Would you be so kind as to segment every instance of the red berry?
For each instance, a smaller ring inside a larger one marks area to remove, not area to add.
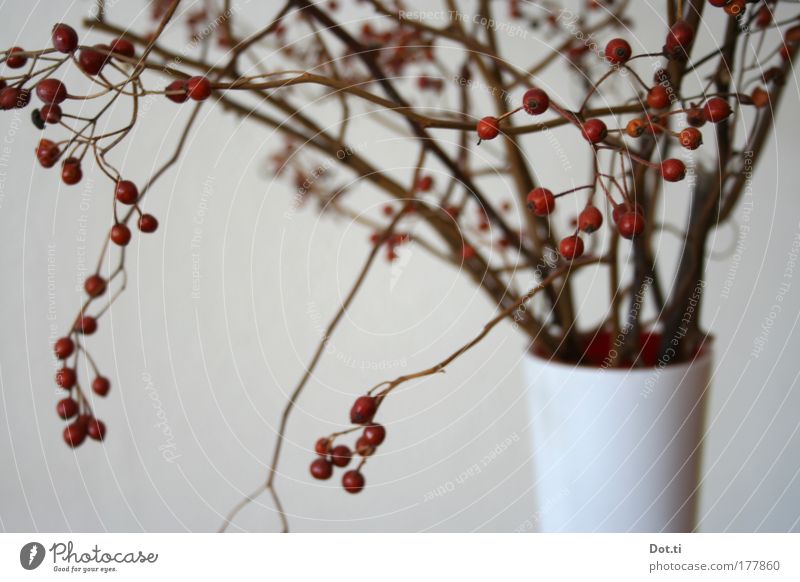
[[[5,87],[0,92],[0,109],[4,110],[8,110],[16,108],[24,108],[30,101],[30,91],[13,87]]]
[[[723,7],[731,0],[709,0],[709,4],[710,4],[715,7]]]
[[[63,83],[56,79],[49,78],[41,81],[36,85],[36,94],[39,99],[46,104],[58,104],[63,102],[68,96],[67,89]]]
[[[77,376],[75,370],[71,368],[67,367],[63,367],[57,371],[56,376],[56,382],[59,387],[66,389],[70,389],[76,384],[77,380]]]
[[[118,201],[124,204],[129,205],[133,204],[138,199],[139,193],[137,187],[133,182],[126,180],[121,180],[116,184],[115,191],[115,196]]]
[[[618,230],[621,236],[627,239],[632,239],[643,232],[645,225],[645,220],[643,216],[637,212],[626,212],[625,214],[621,215],[617,223]]]
[[[151,233],[156,231],[158,227],[158,222],[156,218],[152,215],[148,214],[142,214],[138,221],[138,227],[141,232],[147,233]]]
[[[54,345],[54,351],[57,358],[62,360],[68,358],[73,352],[75,347],[73,341],[68,337],[62,337],[57,340]]]
[[[28,57],[24,55],[16,54],[14,53],[24,53],[25,51],[20,47],[11,47],[8,51],[8,55],[6,60],[6,64],[9,68],[16,69],[23,67],[27,63]]]
[[[115,224],[112,228],[110,232],[110,237],[113,242],[119,246],[125,246],[130,243],[131,235],[131,231],[126,225],[122,224]]]
[[[665,85],[671,84],[672,77],[668,70],[660,68],[655,71],[653,78],[654,82],[658,84]]]
[[[621,65],[627,62],[630,58],[632,54],[632,49],[629,43],[623,39],[617,38],[612,40],[606,45],[605,54],[606,59],[611,63],[617,65]]]
[[[354,424],[365,424],[371,421],[377,410],[377,403],[376,398],[369,396],[362,396],[357,398],[352,407],[350,413],[350,421]]]
[[[168,85],[165,90],[167,92],[166,97],[176,103],[184,103],[189,97],[186,87],[186,82],[182,80],[175,80]]]
[[[603,141],[607,137],[608,133],[606,124],[601,119],[591,119],[582,124],[582,132],[585,139],[591,143],[595,144]]]
[[[660,170],[662,177],[669,182],[677,182],[683,180],[686,174],[686,167],[682,161],[672,158],[674,159],[668,159],[661,163]]]
[[[528,208],[533,210],[536,215],[541,216],[546,216],[554,211],[556,202],[554,195],[549,189],[538,187],[531,190],[527,197],[527,202]]]
[[[426,192],[430,191],[433,185],[433,178],[430,176],[424,176],[420,178],[417,187],[417,189],[422,192]]]
[[[702,143],[702,133],[697,129],[693,127],[689,127],[682,130],[679,135],[680,142],[683,147],[690,150],[696,150]]]
[[[700,108],[695,107],[687,110],[686,115],[686,120],[689,125],[693,127],[702,127],[706,122],[704,110]]]
[[[594,232],[600,228],[603,222],[603,216],[600,210],[594,206],[586,206],[581,212],[578,218],[578,228],[582,231],[588,233]]]
[[[110,47],[113,52],[126,57],[131,58],[135,57],[135,49],[133,44],[129,41],[125,39],[121,38],[117,38],[110,43]]]
[[[46,168],[52,167],[57,160],[60,154],[58,146],[52,141],[45,139],[41,139],[37,148],[36,153],[37,158],[42,166]]]
[[[688,58],[688,50],[694,39],[694,29],[684,20],[680,19],[675,22],[668,33],[664,50],[666,56],[671,59],[677,59],[682,60]]]
[[[642,207],[639,203],[634,204],[630,202],[626,201],[621,204],[617,205],[613,208],[612,214],[612,218],[615,224],[618,224],[621,217],[625,214],[629,212],[634,212],[644,217],[644,211]]]
[[[497,118],[492,116],[487,116],[480,120],[477,125],[477,131],[478,135],[481,140],[491,140],[498,136],[500,131],[499,126],[499,122]]]
[[[110,381],[106,378],[102,376],[97,376],[92,383],[92,388],[93,392],[100,396],[106,396],[110,389]]]
[[[729,0],[728,4],[724,8],[724,12],[730,16],[737,16],[743,12],[746,6],[745,0]]]
[[[53,26],[51,34],[51,40],[54,48],[58,51],[66,54],[74,52],[78,45],[78,33],[70,26],[63,23],[59,23]]]
[[[107,283],[105,279],[99,275],[95,274],[86,278],[84,285],[84,289],[89,296],[93,298],[98,297],[104,294],[107,287]]]
[[[564,258],[570,260],[580,257],[584,251],[584,244],[582,239],[576,235],[572,235],[562,239],[559,245],[559,251]]]
[[[379,424],[373,424],[365,427],[362,437],[365,443],[376,447],[383,443],[385,439],[386,433],[385,427]]]
[[[40,110],[40,115],[43,121],[50,124],[56,124],[60,122],[62,117],[62,111],[59,105],[55,104],[48,104],[43,106]]]
[[[474,247],[468,244],[463,244],[461,250],[461,260],[469,260],[475,257],[476,253]]]
[[[19,89],[5,86],[5,81],[2,81],[2,86],[0,86],[0,109],[5,110],[15,109],[19,95]]]
[[[79,419],[65,428],[63,432],[63,440],[71,447],[77,447],[85,440],[87,432],[87,423],[83,422]]]
[[[91,335],[96,331],[97,327],[97,322],[95,318],[91,316],[84,315],[76,322],[74,330],[85,335]]]
[[[94,76],[100,74],[108,59],[107,55],[97,51],[92,48],[87,47],[80,50],[78,58],[78,63],[82,71],[89,75]],[[94,49],[111,50],[106,44],[94,45]]]
[[[334,465],[338,467],[345,467],[349,464],[352,457],[352,453],[350,449],[345,445],[339,445],[332,449],[331,461]]]
[[[319,458],[310,463],[310,472],[313,478],[320,480],[325,480],[331,477],[333,470],[331,462],[325,459]]]
[[[187,92],[190,98],[196,101],[202,101],[208,98],[211,94],[212,89],[210,81],[205,77],[196,76],[189,79],[186,83]]]
[[[670,104],[670,99],[668,90],[663,85],[656,85],[649,90],[647,97],[647,105],[652,109],[666,109]]]
[[[343,486],[348,493],[354,494],[358,493],[364,488],[365,480],[362,474],[356,470],[347,471],[343,476],[342,481]]]
[[[105,424],[101,421],[94,418],[90,418],[87,424],[86,429],[89,437],[97,441],[101,441],[105,438],[106,429]]]
[[[759,108],[763,108],[769,105],[770,99],[770,93],[761,87],[756,87],[751,94],[751,98],[753,103],[755,107]]]
[[[372,455],[375,451],[375,447],[367,442],[366,441],[363,435],[357,439],[355,446],[355,452],[359,455],[365,457]]]
[[[721,98],[716,97],[708,100],[703,109],[703,115],[707,122],[717,123],[727,118],[732,113],[731,108],[727,101]]]
[[[331,453],[331,443],[330,439],[326,437],[321,437],[315,444],[315,452],[322,457],[325,457]]]
[[[771,24],[773,20],[772,11],[766,6],[762,6],[762,8],[758,11],[756,19],[756,23],[758,27],[763,28],[767,27]]]
[[[784,34],[784,41],[787,43],[792,44],[800,42],[800,25],[796,25],[787,29]]]
[[[79,183],[82,178],[82,171],[80,161],[75,158],[68,158],[63,162],[61,176],[63,182],[68,185],[73,185]]]
[[[65,420],[73,417],[77,415],[79,411],[78,403],[73,399],[68,397],[61,400],[57,403],[56,410],[58,416]]]
[[[549,107],[549,97],[546,92],[537,88],[527,90],[523,97],[522,102],[524,110],[531,115],[538,115],[544,113]]]

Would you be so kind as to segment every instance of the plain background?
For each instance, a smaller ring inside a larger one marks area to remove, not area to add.
[[[313,207],[292,211],[292,187],[268,177],[268,156],[281,148],[282,140],[267,130],[206,106],[188,153],[148,197],[145,207],[162,221],[157,235],[133,238],[128,257],[129,286],[88,345],[114,387],[95,410],[110,428],[105,446],[90,442],[73,452],[65,447],[53,408],[58,397],[50,345],[68,326],[81,300],[80,285],[94,264],[110,219],[111,184],[94,168],[77,187],[61,186],[56,172],[39,168],[32,153],[38,136],[27,111],[0,114],[0,134],[6,154],[0,172],[0,269],[4,279],[0,308],[0,468],[0,528],[6,531],[212,531],[229,508],[263,481],[281,408],[368,252],[367,231],[344,220],[319,215]],[[369,485],[360,496],[345,495],[336,482],[314,483],[306,472],[315,438],[342,426],[353,397],[379,381],[432,365],[480,329],[493,313],[492,305],[463,275],[413,247],[401,268],[379,262],[341,326],[291,420],[278,485],[295,531],[511,531],[519,529],[537,512],[532,487],[530,435],[521,365],[526,341],[505,324],[442,375],[405,387],[381,413],[391,437],[365,469]],[[800,291],[791,254],[800,232],[797,87],[791,79],[776,131],[752,185],[751,209],[714,236],[714,250],[723,256],[709,264],[704,321],[716,335],[716,364],[705,449],[699,528],[703,531],[797,531],[800,518],[797,364]],[[186,113],[160,97],[149,102],[133,139],[112,158],[133,179],[143,179],[171,151]],[[0,1],[0,44],[45,47],[53,22],[79,23],[91,3]],[[352,142],[376,163],[406,176],[417,154],[412,141],[387,131],[353,130]],[[529,151],[537,176],[560,186],[582,178],[586,151],[573,136],[558,134],[575,177],[554,156],[548,141],[533,142]],[[264,497],[243,512],[235,526],[268,532],[279,527],[269,501]],[[663,29],[654,15],[664,2],[647,2],[635,8],[645,26],[632,34],[652,50]],[[546,46],[533,32],[508,41],[511,60],[523,65]],[[145,2],[119,2],[109,19],[146,31]],[[564,80],[565,67],[557,67],[548,83],[559,99],[574,105],[580,88]],[[379,217],[382,201],[367,186],[357,185],[354,199],[369,216]],[[588,275],[582,307],[589,314],[604,301],[603,287]],[[324,125],[338,118],[335,103],[311,103],[307,110]],[[676,188],[666,213],[677,220],[683,216],[687,195]],[[246,4],[241,11],[253,22],[265,19],[274,8]],[[667,234],[659,251],[667,262],[675,250]],[[182,30],[169,37],[180,47],[188,44]],[[766,338],[760,356],[751,354],[758,337]]]

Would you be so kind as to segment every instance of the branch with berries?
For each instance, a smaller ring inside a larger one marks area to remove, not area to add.
[[[62,435],[70,447],[106,437],[106,426],[93,412],[93,397],[106,397],[111,387],[85,341],[127,286],[126,249],[135,233],[155,234],[159,220],[144,210],[144,198],[183,155],[201,107],[213,107],[284,136],[265,165],[297,191],[297,201],[364,225],[371,249],[365,264],[284,409],[266,483],[234,509],[225,524],[260,493],[269,490],[285,531],[289,525],[274,484],[287,422],[330,337],[382,251],[386,261],[397,261],[403,246],[412,243],[448,265],[461,269],[486,295],[499,312],[477,336],[432,368],[379,384],[355,401],[350,426],[317,441],[311,476],[324,480],[359,456],[359,462],[342,477],[345,490],[354,494],[364,487],[363,465],[386,438],[386,429],[372,420],[395,386],[442,371],[509,316],[536,351],[580,366],[587,346],[600,331],[623,337],[612,365],[642,366],[641,335],[657,327],[662,335],[661,358],[679,339],[670,361],[684,361],[694,354],[705,336],[696,315],[680,335],[689,296],[703,275],[708,234],[731,218],[744,189],[746,168],[756,164],[771,130],[800,41],[800,15],[787,0],[671,0],[665,4],[663,39],[634,46],[613,29],[636,26],[629,1],[584,0],[580,13],[552,0],[536,4],[480,0],[473,12],[450,0],[443,24],[409,10],[405,2],[369,0],[352,7],[364,16],[358,25],[338,19],[339,4],[288,0],[252,33],[242,33],[244,2],[206,2],[199,10],[177,0],[153,0],[148,32],[136,33],[113,22],[114,10],[102,2],[85,25],[110,38],[102,44],[84,45],[75,27],[56,22],[45,49],[13,47],[0,52],[0,110],[31,108],[31,123],[44,134],[34,152],[42,168],[59,167],[62,183],[75,186],[89,170],[105,175],[113,208],[95,272],[84,280],[85,299],[71,326],[53,349],[62,363],[55,380],[67,393],[57,404],[57,415],[68,422]],[[115,163],[115,154],[143,123],[140,104],[147,98],[187,111],[175,152],[149,177],[130,176]],[[418,143],[421,152],[412,175],[379,166],[352,144],[353,125],[370,123]],[[553,133],[586,149],[585,176],[562,185],[539,183],[533,150],[550,146]],[[570,273],[590,266],[607,274],[610,300],[600,325],[583,328]],[[668,224],[661,216],[665,185],[684,183],[690,195],[685,225]],[[718,45],[707,54],[695,55],[696,36],[706,28],[705,12],[714,10],[728,15]],[[679,235],[683,250],[676,266],[658,261],[653,248],[662,232]],[[574,75],[581,97],[571,101],[550,88],[549,76],[565,65]],[[624,310],[645,280],[651,281],[649,299],[658,315],[655,321],[643,321],[642,309]],[[526,48],[524,63],[503,33],[516,28],[546,42]],[[304,105],[321,99],[339,105],[339,119],[316,120]],[[176,51],[164,38],[164,31],[184,25],[195,51]],[[378,214],[368,215],[351,200],[356,189],[370,190],[381,202]],[[127,123],[107,129],[111,109],[125,105],[131,111]],[[67,68],[81,72],[83,84],[68,87],[63,80]],[[498,196],[488,179],[500,176],[513,196]],[[558,223],[564,208],[578,209],[566,228]],[[357,431],[361,432],[352,449],[338,440]],[[94,114],[80,114],[89,102]],[[91,371],[84,382],[78,370]]]

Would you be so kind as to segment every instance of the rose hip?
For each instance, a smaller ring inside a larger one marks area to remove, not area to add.
[[[350,419],[353,424],[365,424],[370,422],[377,410],[377,402],[375,398],[370,396],[362,396],[357,398],[352,407],[350,413]]]

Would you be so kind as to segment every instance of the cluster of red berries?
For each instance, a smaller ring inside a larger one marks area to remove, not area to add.
[[[60,400],[56,406],[56,414],[64,420],[73,420],[63,431],[63,438],[67,445],[73,448],[79,446],[88,437],[94,440],[103,441],[106,433],[106,427],[104,423],[93,416],[79,388],[77,372],[74,367],[68,367],[65,362],[63,366],[58,370],[55,377],[57,385],[71,393],[66,397]],[[75,344],[70,337],[62,337],[55,342],[54,348],[55,356],[63,362],[75,352]],[[87,292],[93,297],[102,294],[105,290],[105,282],[97,276],[87,278],[86,285]],[[110,389],[110,381],[105,377],[97,375],[92,382],[92,390],[99,396],[103,397],[107,395]],[[82,323],[78,322],[75,329],[75,333],[87,333]],[[87,332],[91,334],[96,327],[96,322],[95,327]]]
[[[85,73],[92,76],[99,75],[111,58],[121,58],[131,59],[135,57],[135,48],[131,42],[123,38],[114,39],[110,43],[81,48],[78,52],[79,41],[77,32],[67,24],[59,23],[54,26],[51,33],[51,42],[56,51],[70,55],[78,51],[76,60],[80,69]],[[66,86],[58,79],[48,77],[39,81],[35,87],[36,95],[43,104],[41,108],[33,111],[32,115],[33,123],[42,130],[46,124],[59,124],[64,114],[61,104],[71,97]],[[23,108],[29,104],[31,90],[24,88],[24,79],[17,84],[7,87],[5,80],[0,80],[0,109]],[[42,166],[48,168],[54,166],[63,153],[55,142],[42,138],[36,150],[36,156]],[[70,156],[63,161],[61,175],[63,182],[68,185],[78,184],[83,177],[80,158]],[[23,49],[19,47],[12,47],[5,64],[11,68],[19,68],[25,65],[28,58]],[[152,217],[144,220],[144,225],[152,230],[141,229],[147,232],[154,230]],[[116,238],[120,240],[125,239],[123,235],[118,234]]]
[[[370,241],[373,245],[386,244],[386,258],[390,263],[398,258],[398,248],[412,240],[411,235],[405,232],[390,234],[382,244],[383,236],[381,232],[375,231],[370,236]],[[488,232],[491,228],[489,216],[485,208],[481,206],[475,206],[477,221],[472,228],[479,233]],[[447,205],[439,209],[444,218],[459,223],[460,228],[466,227],[462,220],[462,207],[455,205]],[[459,252],[461,259],[465,261],[474,258],[477,253],[476,248],[464,241]],[[419,206],[427,203],[423,200],[416,200],[404,207],[403,214],[415,214]],[[382,207],[383,214],[387,217],[393,217],[397,211],[393,205],[387,204]],[[500,249],[508,249],[511,243],[507,236],[501,236],[498,242]],[[504,201],[500,207],[503,212],[508,213],[513,212],[513,205],[508,201]],[[422,177],[418,184],[418,191],[427,191],[427,177]]]
[[[382,31],[376,30],[372,23],[366,22],[361,29],[361,42],[368,47],[376,47],[380,49],[375,51],[375,56],[381,67],[389,70],[394,73],[399,73],[409,66],[416,63],[426,63],[434,61],[435,53],[435,43],[421,31],[404,27],[395,27]],[[425,89],[436,90],[436,82],[430,83],[422,82],[426,84]]]
[[[46,138],[42,138],[37,147],[35,153],[40,165],[45,168],[53,167],[62,155],[62,151],[56,143]],[[68,185],[74,185],[80,182],[83,176],[81,164],[81,159],[70,156],[65,159],[62,163],[61,172],[61,178],[64,183]],[[44,115],[51,115],[46,106],[41,110],[45,111]],[[60,111],[56,114],[61,115]]]
[[[136,58],[135,47],[131,42],[123,38],[113,39],[109,44],[98,44],[91,47],[84,47],[80,49],[77,59],[78,64],[82,71],[88,75],[94,76],[100,75],[103,69],[112,57],[130,59]],[[211,83],[206,77],[197,76],[184,80],[176,80],[169,85],[166,90],[166,96],[172,101],[181,103],[190,98],[196,101],[203,101],[211,95],[212,89]],[[54,47],[62,53],[73,53],[78,48],[78,40],[77,33],[70,27],[64,24],[59,24],[53,29],[52,38]]]
[[[359,455],[362,459],[358,467],[343,474],[342,485],[347,492],[355,494],[360,492],[365,487],[365,478],[360,470],[366,459],[374,453],[378,446],[384,442],[386,435],[386,430],[383,425],[372,422],[378,407],[378,398],[371,396],[360,396],[354,403],[350,412],[350,419],[353,424],[365,426],[356,442],[354,452],[348,446],[341,444],[334,446],[334,437],[322,437],[315,443],[315,451],[319,457],[310,464],[310,473],[315,479],[326,480],[332,476],[334,467],[344,468],[349,465],[354,455]]]
[[[176,103],[184,103],[190,98],[195,101],[203,101],[210,97],[212,90],[211,82],[205,77],[201,76],[197,76],[184,80],[175,80],[168,85],[165,90],[165,94],[168,99]]]
[[[78,33],[67,24],[59,23],[54,26],[51,33],[51,43],[58,52],[71,55],[78,50],[77,64],[84,73],[94,76],[99,74],[112,57],[131,59],[135,57],[135,48],[131,42],[122,38],[114,39],[108,44],[83,47],[78,51],[79,44]],[[67,87],[59,80],[50,77],[40,80],[35,87],[36,96],[44,105],[32,113],[33,122],[42,130],[46,124],[59,124],[64,114],[60,105],[70,97]],[[23,108],[30,102],[30,90],[23,87],[24,79],[14,86],[6,86],[6,82],[0,79],[0,109]],[[52,168],[64,153],[57,143],[42,137],[35,151],[39,163],[46,168]],[[80,158],[69,156],[62,161],[61,178],[66,185],[74,185],[80,182],[83,176]],[[134,204],[138,198],[138,192],[135,185],[128,181],[118,181],[115,190],[115,198],[123,204]],[[114,244],[126,246],[131,238],[130,229],[124,224],[118,223],[113,226],[109,235]],[[28,57],[21,47],[12,47],[5,64],[11,68],[20,68],[26,64]],[[147,233],[154,232],[158,225],[157,219],[151,215],[140,213],[138,224],[140,230]],[[196,83],[201,89],[196,89],[199,96],[206,84],[210,95],[210,86],[206,79],[200,78],[206,83]]]
[[[48,168],[53,167],[61,154],[58,145],[50,140],[42,138],[36,150],[36,155],[39,162],[43,167]],[[126,180],[120,180],[115,184],[114,197],[120,203],[126,205],[135,205],[139,197],[138,189],[133,182]],[[63,162],[62,169],[62,180],[68,184],[74,184],[80,181],[82,174],[80,160],[70,157]],[[111,229],[109,235],[112,242],[119,246],[126,246],[132,238],[131,230],[126,224],[118,222]],[[151,233],[156,231],[158,227],[158,221],[154,215],[139,212],[139,218],[136,224],[142,233]]]
[[[409,242],[412,239],[408,233],[393,233],[385,239],[386,251],[386,260],[392,262],[398,258],[398,254],[397,251],[399,247]],[[370,241],[373,245],[378,244],[381,240],[383,235],[379,232],[375,232],[370,235]]]
[[[65,86],[59,81],[51,78],[45,78],[36,85],[36,91],[37,95],[45,105],[41,112],[37,110],[34,114],[34,123],[59,123],[62,114],[60,104],[69,97]],[[0,80],[0,109],[24,108],[30,103],[30,90],[24,87],[26,78],[11,86],[6,86],[5,80]],[[72,27],[64,24],[58,24],[53,28],[51,39],[54,47],[57,51],[67,54],[74,52],[78,46],[78,35]],[[27,63],[29,56],[22,47],[13,47],[9,50],[5,63],[8,68],[17,69],[24,67]]]
[[[72,447],[78,446],[85,440],[86,436],[99,441],[103,440],[106,432],[105,424],[93,416],[79,385],[76,366],[66,366],[66,360],[76,352],[76,345],[72,338],[72,334],[84,336],[94,334],[98,326],[96,318],[82,312],[75,322],[71,334],[57,340],[54,345],[55,357],[65,363],[56,373],[56,384],[66,390],[70,391],[70,395],[57,403],[56,411],[59,417],[65,420],[76,419],[65,428],[63,435],[65,442]],[[90,301],[105,295],[109,282],[99,274],[93,274],[85,279],[84,289]],[[111,384],[108,378],[97,373],[91,384],[92,391],[98,396],[105,397],[110,390]]]
[[[560,254],[567,260],[573,260],[583,255],[585,247],[583,241],[578,232],[590,234],[598,230],[603,225],[603,215],[599,208],[589,202],[580,213],[577,220],[577,232],[562,239],[559,245]],[[612,215],[618,231],[621,236],[627,239],[632,239],[644,232],[644,214],[639,206],[631,206],[627,201],[620,204],[614,204],[614,209]],[[537,187],[530,192],[527,199],[528,207],[539,216],[547,216],[555,210],[556,198],[552,191],[546,188]]]
[[[671,94],[670,77],[666,69],[659,69],[655,75],[656,84],[648,90],[645,102],[648,111],[644,117],[631,119],[622,131],[629,137],[638,138],[646,134],[655,135],[666,133],[677,139],[682,147],[693,151],[702,145],[702,133],[697,129],[706,123],[719,123],[731,116],[732,110],[728,101],[720,97],[710,97],[702,106],[694,105],[678,111],[666,112],[675,100]],[[500,117],[488,116],[479,120],[476,129],[479,140],[492,140],[500,134],[502,119],[523,110],[530,115],[540,115],[550,108],[578,127],[584,139],[595,147],[600,146],[609,137],[609,129],[603,120],[595,118],[584,120],[552,104],[548,94],[537,87],[524,93],[521,106]],[[578,233],[592,233],[602,226],[603,213],[589,201],[578,217],[576,232],[562,239],[559,245],[560,255],[571,261],[584,253],[584,243]],[[611,200],[614,222],[621,237],[631,239],[641,234],[645,227],[645,218],[640,206],[626,201],[620,204]],[[670,59],[684,59],[694,39],[694,29],[683,20],[679,20],[670,28],[662,54]],[[536,187],[527,196],[527,205],[537,216],[546,217],[555,210],[557,195],[547,188]],[[683,180],[687,172],[685,164],[679,159],[671,158],[656,164],[633,157],[633,161],[645,164],[657,170],[666,182],[677,182]],[[606,60],[614,66],[624,66],[633,56],[632,48],[625,39],[615,38],[607,44],[604,52]],[[670,116],[684,111],[689,126],[678,132],[671,132],[668,126]],[[759,107],[769,105],[769,94],[761,88],[755,88],[749,102]]]
[[[502,117],[488,116],[484,117],[478,121],[476,128],[477,133],[480,140],[491,140],[497,137],[500,132],[500,122],[507,117],[519,111],[523,110],[530,115],[537,116],[546,112],[550,107],[550,99],[548,95],[544,90],[537,88],[533,88],[526,91],[522,99],[522,105],[515,110],[509,112]]]
[[[73,421],[64,429],[63,438],[70,447],[77,447],[88,437],[99,441],[103,440],[106,430],[105,424],[93,416],[90,406],[79,385],[76,364],[67,365],[66,359],[84,349],[79,342],[79,337],[94,334],[98,327],[97,318],[86,313],[84,307],[77,318],[69,335],[58,339],[54,346],[55,355],[63,364],[56,374],[56,384],[71,394],[57,403],[57,413],[62,419]],[[104,67],[113,59],[125,62],[136,57],[134,44],[123,38],[114,39],[108,44],[80,47],[78,33],[67,24],[59,23],[54,26],[51,33],[52,46],[57,51],[72,58],[84,73],[91,76],[100,75]],[[38,81],[33,89],[42,106],[32,113],[32,121],[40,129],[60,123],[66,114],[62,109],[63,103],[72,97],[63,82],[48,75]],[[51,168],[64,156],[61,166],[61,180],[68,185],[78,184],[83,176],[80,158],[66,153],[71,141],[57,142],[42,137],[35,151],[39,163],[46,168]],[[114,200],[121,204],[134,207],[138,214],[138,227],[141,232],[152,233],[159,227],[155,216],[141,212],[138,207],[139,192],[134,182],[119,179],[114,185]],[[22,108],[29,105],[31,90],[24,85],[35,75],[28,74],[9,87],[5,79],[0,79],[0,109]],[[85,279],[84,288],[90,302],[106,293],[109,282],[97,273]],[[110,230],[109,239],[118,246],[125,246],[131,241],[131,231],[124,223],[117,221]],[[5,63],[10,69],[18,69],[26,65],[30,56],[19,46],[9,50]],[[98,396],[106,396],[110,389],[110,381],[98,373],[87,353],[96,375],[91,384],[91,389]],[[190,89],[193,97],[199,99],[210,94],[210,85],[206,79],[192,83]]]
[[[417,80],[417,84],[419,88],[424,91],[431,91],[435,93],[441,93],[444,88],[444,80],[440,78],[433,77],[425,75],[421,75]]]

